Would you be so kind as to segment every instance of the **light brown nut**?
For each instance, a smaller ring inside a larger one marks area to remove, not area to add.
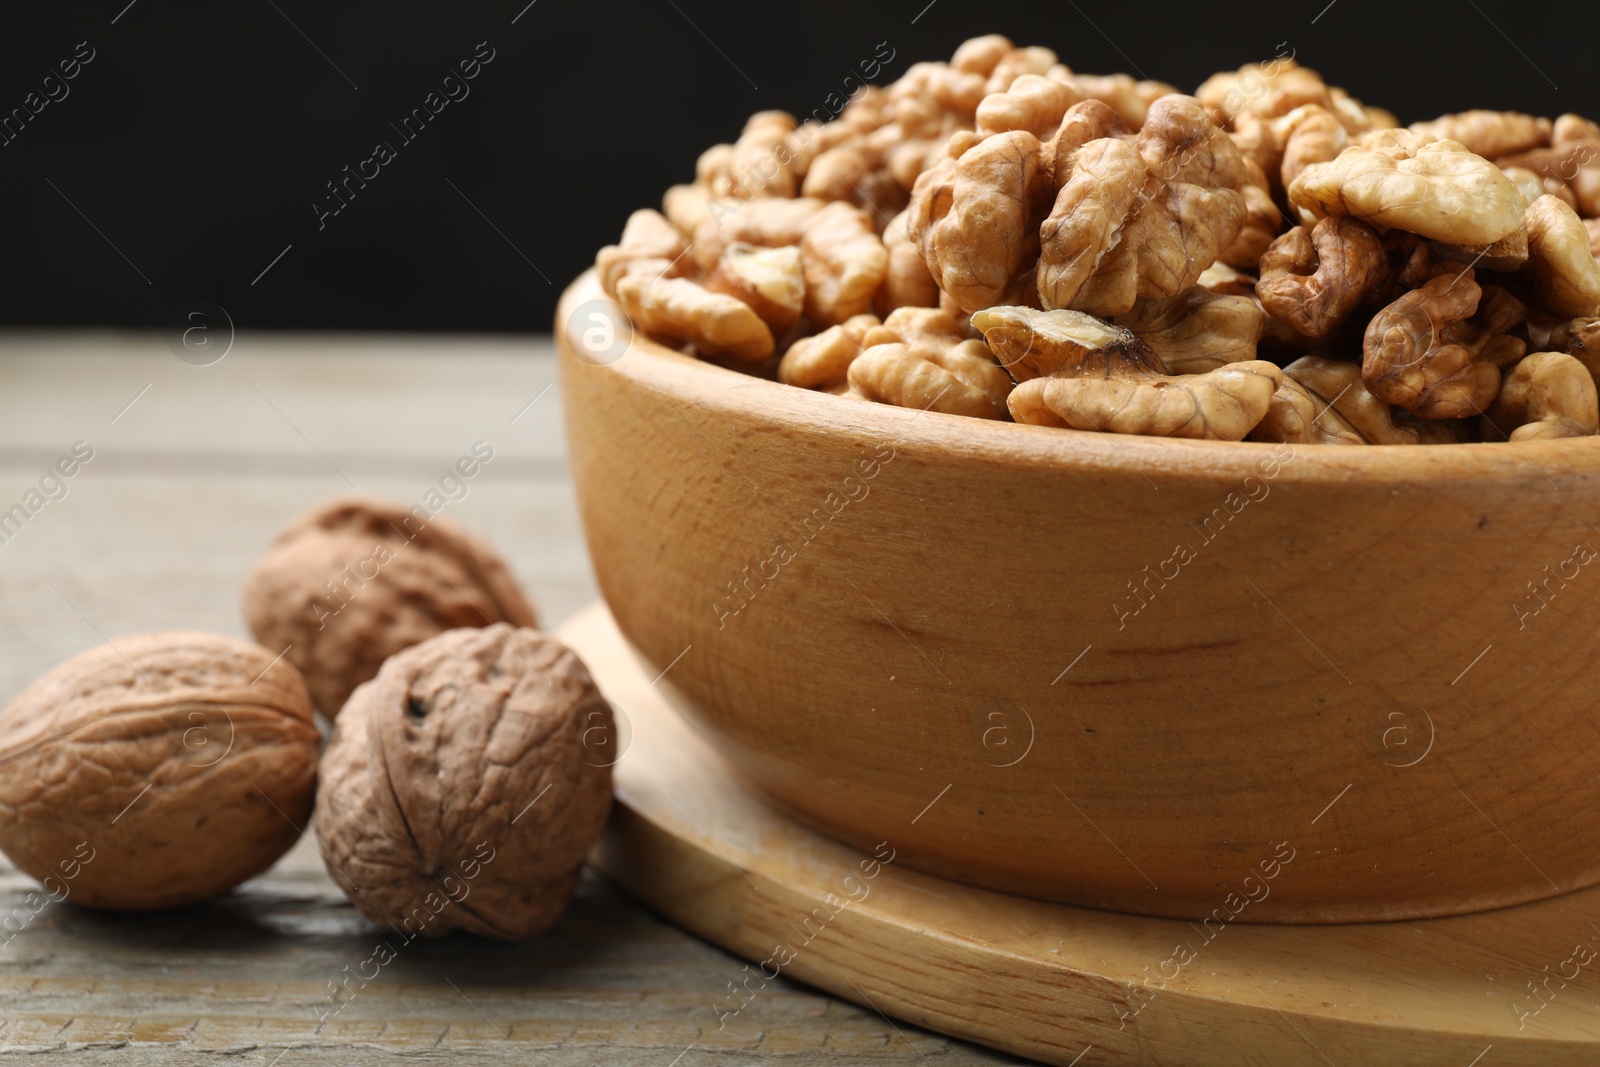
[[[1262,257],[1283,228],[1286,221],[1273,199],[1270,184],[1255,160],[1245,156],[1244,161],[1247,180],[1242,190],[1246,209],[1245,219],[1238,236],[1220,255],[1220,262],[1245,269],[1255,270]]]
[[[1210,120],[1194,99],[1171,94],[1155,102],[1135,142],[1109,138],[1092,141],[1072,153],[1069,172],[1041,229],[1041,250],[1037,275],[1040,300],[1047,309],[1068,308],[1106,316],[1127,313],[1139,297],[1175,296],[1191,286],[1238,236],[1246,214],[1244,161],[1231,141]]]
[[[338,498],[309,510],[289,523],[253,567],[243,588],[243,613],[257,641],[285,656],[304,676],[316,706],[330,719],[337,714],[354,687],[374,676],[385,658],[447,630],[506,622],[521,626],[537,626],[536,613],[493,548],[475,533],[436,514],[448,501],[441,491],[431,488],[421,503],[410,509],[376,500],[352,497]],[[464,458],[459,473],[467,478],[478,473],[477,459]],[[453,485],[464,489],[466,483],[452,471]]]
[[[630,215],[618,244],[602,248],[596,258],[597,273],[605,291],[615,297],[617,282],[633,262],[643,258],[669,262],[668,276],[677,276],[686,272],[693,263],[685,262],[687,246],[678,230],[660,212],[642,208]]]
[[[697,183],[706,187],[713,197],[731,197],[748,200],[763,196],[776,197],[794,197],[799,183],[792,167],[793,158],[789,148],[789,137],[797,127],[794,117],[781,111],[762,111],[751,116],[735,145],[716,145],[702,153],[697,163]]]
[[[826,204],[822,201],[810,198],[791,199],[768,197],[746,201],[731,199],[714,200],[709,205],[707,214],[698,222],[692,236],[691,253],[702,271],[711,271],[728,245],[737,242],[767,247],[780,247],[798,244],[805,230]]]
[[[1582,220],[1589,235],[1591,253],[1597,258],[1600,258],[1600,219],[1592,218]]]
[[[1011,391],[1012,381],[992,359],[982,341],[966,340],[937,353],[916,350],[910,345],[894,341],[876,344],[866,349],[849,365],[848,380],[851,387],[867,399],[896,406],[993,419],[1006,419],[1006,395]]]
[[[702,224],[711,218],[711,202],[714,198],[704,186],[693,184],[681,184],[669,187],[663,196],[662,213],[686,240],[692,240]]]
[[[1407,131],[1381,131],[1386,137],[1362,139],[1375,147],[1351,146],[1331,162],[1309,165],[1289,187],[1288,200],[1309,220],[1338,215],[1358,218],[1381,228],[1395,228],[1440,241],[1458,244],[1488,244],[1507,236],[1520,226],[1525,203],[1516,188],[1497,167],[1452,141],[1420,142],[1418,135],[1400,136]]]
[[[1149,111],[1154,103],[1165,96],[1179,94],[1174,86],[1158,81],[1137,81],[1125,74],[1104,76],[1079,73],[1064,79],[1086,98],[1100,101],[1110,106],[1130,130],[1139,130],[1146,123]]]
[[[831,326],[868,311],[888,271],[888,253],[864,211],[835,201],[818,211],[804,231],[799,246],[805,282],[805,313],[815,324]]]
[[[674,343],[691,343],[700,354],[749,362],[760,362],[774,352],[775,342],[770,328],[750,306],[733,297],[711,291],[691,279],[657,276],[649,269],[659,261],[637,261],[635,268],[618,281],[617,299],[636,327],[653,338]]]
[[[1007,92],[1023,77],[1043,75],[1058,63],[1055,51],[1037,45],[1012,50],[1002,57],[988,77],[985,84],[986,93],[990,95]]]
[[[1442,140],[1452,140],[1461,143],[1469,151],[1492,160],[1550,145],[1553,125],[1549,119],[1515,112],[1483,110],[1479,109],[1442,116],[1429,122],[1414,123],[1410,128]]]
[[[1384,308],[1372,319],[1365,334],[1362,376],[1370,392],[1383,402],[1403,408],[1424,419],[1462,418],[1479,414],[1492,402],[1500,387],[1500,369],[1524,355],[1525,343],[1504,333],[1522,322],[1522,307],[1506,294],[1498,302],[1484,301],[1485,315],[1477,319],[1483,294],[1470,267],[1456,275],[1454,265],[1445,265],[1428,283]]]
[[[852,318],[841,324],[829,328],[816,335],[795,341],[781,359],[778,370],[778,379],[785,384],[811,389],[831,389],[846,384],[849,365],[863,351],[862,339],[871,328],[882,324],[876,316],[864,314]]]
[[[1039,139],[1022,130],[989,137],[964,151],[958,159],[944,161],[918,178],[909,211],[910,235],[923,254],[931,275],[962,310],[970,312],[994,305],[1020,281],[1026,282],[1038,255],[1040,222],[1049,203],[1050,178]]]
[[[1016,49],[1011,39],[999,34],[990,34],[965,40],[956,50],[949,65],[956,70],[988,77],[1003,58]]]
[[[1283,116],[1305,105],[1316,105],[1332,111],[1341,110],[1360,113],[1360,104],[1343,94],[1343,105],[1336,104],[1334,94],[1316,71],[1298,65],[1291,57],[1278,57],[1263,63],[1248,63],[1236,71],[1215,73],[1196,90],[1195,95],[1207,108],[1217,123],[1231,129],[1244,117],[1271,119]]]
[[[883,151],[866,138],[858,137],[830,149],[818,156],[805,174],[801,190],[802,196],[827,201],[841,201],[864,208],[874,220],[887,220],[903,209],[908,201],[908,193],[888,170]]]
[[[1497,161],[1502,167],[1527,169],[1537,173],[1544,182],[1560,182],[1568,187],[1573,205],[1583,217],[1600,216],[1600,132],[1591,121],[1565,114],[1556,121],[1551,146],[1505,157]]]
[[[1042,142],[1049,141],[1055,136],[1068,109],[1081,102],[1083,97],[1074,87],[1033,74],[1025,74],[1016,79],[1006,91],[990,93],[979,105],[976,115],[976,132],[983,137],[1015,130],[1027,131]]]
[[[794,247],[766,248],[740,243],[728,245],[715,268],[705,281],[706,289],[734,297],[751,307],[768,326],[774,336],[782,335],[794,325],[803,310],[806,290],[799,249]]]
[[[874,302],[879,314],[887,314],[900,307],[933,307],[939,304],[939,290],[918,247],[909,236],[909,217],[906,211],[891,220],[884,230],[883,241],[888,257],[887,270],[883,284]]]
[[[1219,262],[1203,272],[1197,282],[1198,285],[1220,295],[1234,296],[1255,297],[1256,276],[1238,270],[1224,262]]]
[[[1587,367],[1571,355],[1554,352],[1538,352],[1527,356],[1506,372],[1504,382],[1496,401],[1485,414],[1485,420],[1495,432],[1486,433],[1486,440],[1508,439],[1514,442],[1594,435],[1600,431],[1600,407],[1594,380]]]
[[[1591,251],[1589,230],[1573,209],[1557,197],[1545,195],[1526,208],[1529,255],[1526,271],[1532,280],[1537,300],[1544,309],[1560,316],[1592,316],[1600,314],[1600,263]]]
[[[1355,429],[1326,399],[1315,395],[1286,372],[1263,418],[1248,438],[1253,441],[1343,445],[1362,445],[1368,443]]]
[[[1541,175],[1530,169],[1520,166],[1503,166],[1502,171],[1516,186],[1526,201],[1530,204],[1544,195],[1554,195],[1563,200],[1571,206],[1576,206],[1576,200],[1569,186],[1558,178]]]
[[[1336,114],[1315,104],[1304,106],[1274,121],[1274,126],[1283,125],[1279,141],[1283,146],[1278,174],[1282,188],[1287,189],[1308,166],[1334,160],[1349,143],[1349,133]]]
[[[121,910],[146,910],[190,905],[217,895],[268,868],[293,845],[312,814],[319,736],[304,682],[294,668],[264,648],[213,634],[172,632],[123,637],[74,656],[29,685],[0,715],[0,847],[18,868],[40,881],[52,896],[88,906]]]
[[[1408,445],[1449,443],[1467,440],[1467,424],[1459,420],[1429,420],[1417,419],[1383,402],[1369,392],[1363,381],[1361,363],[1313,354],[1299,358],[1284,368],[1284,376],[1295,380],[1346,420],[1367,443]]]
[[[911,99],[923,99],[939,109],[965,119],[970,124],[981,101],[987,93],[986,76],[938,62],[920,62],[912,65],[889,89],[892,117],[898,122],[903,117],[894,106]],[[907,134],[924,133],[924,129],[906,127]]]
[[[558,920],[578,878],[583,859],[609,814],[616,735],[610,709],[576,655],[537,630],[500,628],[450,631],[389,659],[376,678],[358,689],[341,715],[322,761],[315,823],[328,870],[362,915],[407,939],[440,936],[455,929],[504,940],[519,940],[543,932]]]
[[[1256,293],[1265,311],[1308,337],[1322,338],[1337,330],[1380,284],[1386,269],[1386,254],[1380,237],[1370,226],[1356,219],[1331,217],[1319,220],[1313,228],[1296,227],[1277,239],[1261,260]]]
[[[1165,373],[1179,375],[1201,373],[1232,363],[1254,360],[1266,317],[1255,300],[1246,296],[1220,295],[1198,285],[1175,297],[1141,300],[1130,313],[1116,318],[1113,322],[1132,331],[1154,351]]]
[[[1159,355],[1132,331],[1072,310],[1039,311],[1015,307],[996,307],[973,315],[973,323],[1005,366],[1026,368],[1038,376],[1022,381],[1007,400],[1012,416],[1017,422],[1108,432],[1241,441],[1264,415],[1282,377],[1277,367],[1262,360],[1229,363],[1201,373],[1172,376],[1163,374]]]

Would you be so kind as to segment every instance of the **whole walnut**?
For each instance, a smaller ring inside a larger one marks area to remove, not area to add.
[[[330,873],[363,915],[411,937],[441,935],[455,928],[508,941],[528,937],[549,928],[560,916],[578,877],[585,853],[605,823],[611,803],[611,771],[604,740],[614,726],[610,711],[579,658],[559,643],[536,631],[502,626],[444,633],[387,660],[375,679],[358,687],[338,719],[321,767],[315,826]]]
[[[375,500],[340,498],[313,509],[286,527],[252,570],[243,589],[243,610],[256,640],[275,652],[287,649],[286,656],[304,675],[317,708],[332,719],[358,684],[373,678],[388,656],[448,630],[507,622],[517,626],[537,626],[536,614],[493,549],[477,535],[452,522]]]
[[[57,898],[108,909],[139,910],[183,906],[220,894],[269,867],[292,846],[312,813],[319,737],[305,684],[295,668],[256,645],[208,633],[164,632],[122,638],[67,659],[30,685],[0,715],[0,850]]]

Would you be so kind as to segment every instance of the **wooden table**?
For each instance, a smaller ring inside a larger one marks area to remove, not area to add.
[[[354,490],[414,503],[478,440],[490,443],[495,456],[445,513],[482,531],[500,548],[552,627],[595,597],[566,469],[553,358],[547,341],[523,339],[240,336],[223,361],[204,368],[179,362],[160,335],[12,334],[0,338],[0,512],[21,500],[50,463],[84,440],[95,457],[0,550],[0,699],[7,700],[52,664],[101,640],[140,631],[193,627],[246,637],[237,592],[248,566],[292,515],[327,497]],[[101,914],[69,905],[49,906],[0,947],[0,1063],[357,1064],[423,1062],[652,1065],[666,1067],[780,1061],[809,1064],[1023,1063],[915,1028],[781,979],[736,1022],[719,1031],[711,1007],[744,963],[653,917],[592,873],[585,876],[567,917],[550,935],[516,946],[457,936],[409,948],[335,1018],[317,1019],[327,988],[370,954],[376,934],[345,902],[307,841],[267,874],[208,906],[142,917]],[[19,906],[35,884],[0,860],[0,919]]]

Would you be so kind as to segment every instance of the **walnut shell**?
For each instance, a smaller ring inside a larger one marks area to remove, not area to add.
[[[164,632],[122,638],[67,659],[30,685],[0,715],[0,848],[22,870],[77,903],[118,910],[157,909],[191,904],[221,893],[268,868],[292,846],[312,813],[319,737],[306,687],[295,668],[256,645],[208,633]]]
[[[438,936],[455,928],[508,941],[528,937],[549,928],[560,916],[578,877],[585,853],[604,825],[611,803],[611,766],[596,756],[591,735],[613,729],[610,711],[577,655],[538,631],[501,626],[444,633],[387,660],[375,679],[358,688],[339,717],[322,763],[315,827],[331,874],[366,918],[391,925],[405,937]]]
[[[375,500],[342,497],[311,510],[286,527],[250,573],[243,590],[244,614],[257,641],[276,652],[287,648],[286,658],[304,674],[316,706],[330,718],[337,714],[357,685],[372,678],[388,656],[448,630],[507,622],[517,626],[537,626],[536,614],[499,557],[483,539],[453,522]]]

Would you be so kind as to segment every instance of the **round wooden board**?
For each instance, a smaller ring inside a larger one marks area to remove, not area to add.
[[[741,990],[706,990],[705,1026],[760,1018],[763,974],[781,973],[905,1021],[1053,1064],[1242,1065],[1407,1063],[1408,1067],[1592,1066],[1600,1055],[1600,888],[1477,915],[1413,922],[1339,926],[1208,925],[1106,913],[1019,898],[935,878],[845,847],[773,810],[669,707],[601,604],[569,621],[559,635],[581,655],[626,723],[616,775],[617,808],[590,861],[647,905],[697,934],[751,961]],[[1277,876],[1315,878],[1316,854],[1300,853]],[[941,805],[961,802],[956,781],[916,818],[937,823]],[[892,857],[897,826],[884,826],[880,856]]]

